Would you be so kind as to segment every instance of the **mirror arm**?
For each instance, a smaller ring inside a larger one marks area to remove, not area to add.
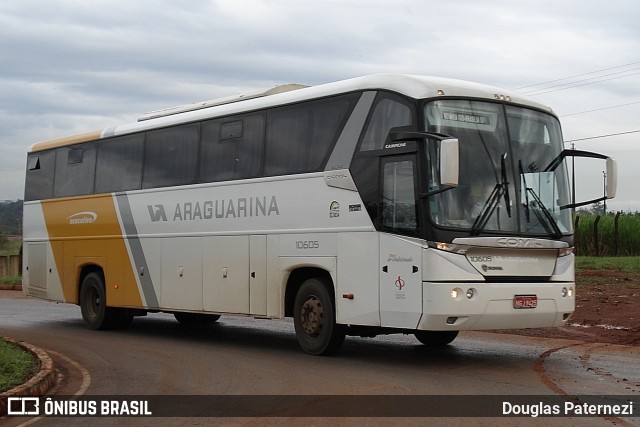
[[[544,172],[550,172],[556,169],[562,162],[566,157],[582,157],[603,159],[605,160],[609,157],[598,153],[596,153],[587,151],[570,149],[565,149],[554,159],[550,162],[548,166],[544,170]]]
[[[595,199],[583,202],[572,204],[563,205],[559,207],[561,211],[562,210],[570,208],[574,208],[592,204],[599,202],[604,201],[609,199],[609,197],[601,197]]]

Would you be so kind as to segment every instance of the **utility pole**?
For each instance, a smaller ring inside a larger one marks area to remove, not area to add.
[[[606,199],[606,171],[603,171],[603,190],[604,202],[603,200],[604,206],[604,214],[605,216],[607,212]]]
[[[576,185],[575,180],[575,156],[576,155],[572,156],[572,188],[571,186],[572,194],[572,217],[573,221],[575,221],[576,213],[575,205],[576,201],[576,197],[575,192],[576,194],[575,185]],[[571,142],[571,149],[575,151],[575,143]]]

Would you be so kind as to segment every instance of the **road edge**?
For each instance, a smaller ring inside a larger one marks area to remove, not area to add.
[[[56,379],[55,365],[52,358],[42,349],[32,344],[23,341],[19,341],[9,337],[2,337],[5,341],[13,343],[37,357],[39,361],[39,372],[26,382],[7,391],[0,394],[0,415],[6,415],[7,409],[7,399],[10,397],[41,396],[45,394],[55,385]]]

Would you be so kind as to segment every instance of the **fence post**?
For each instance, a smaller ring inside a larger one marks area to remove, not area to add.
[[[619,254],[619,218],[621,214],[621,211],[618,211],[615,216],[614,225],[614,256],[618,256]]]
[[[21,274],[20,269],[20,257],[17,255],[11,255],[8,257],[9,263],[9,267],[8,271],[9,273],[8,275],[12,277],[16,277],[20,275]]]
[[[602,216],[598,215],[595,220],[594,223],[594,240],[596,256],[600,256],[600,251],[598,233],[598,224]]]
[[[579,246],[580,241],[579,220],[580,219],[579,215],[575,215],[574,232],[574,253],[576,256],[580,253]]]

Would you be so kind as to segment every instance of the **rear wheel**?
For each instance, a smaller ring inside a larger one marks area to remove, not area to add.
[[[297,292],[294,304],[294,322],[296,337],[301,348],[307,353],[313,355],[329,355],[338,350],[345,338],[344,328],[335,322],[335,306],[329,290],[329,282],[323,279],[313,278],[305,281]]]
[[[131,322],[133,317],[126,309],[110,307],[106,306],[106,296],[103,277],[101,273],[93,272],[86,275],[82,282],[79,299],[79,303],[83,319],[87,327],[94,330],[117,329],[127,327]]]
[[[448,344],[452,342],[458,335],[459,331],[425,331],[422,330],[414,332],[415,337],[423,344],[427,346],[443,346]]]

